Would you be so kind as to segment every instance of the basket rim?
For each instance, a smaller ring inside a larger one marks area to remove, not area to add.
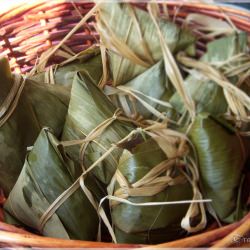
[[[156,0],[157,2],[162,3],[167,3],[167,5],[174,5],[186,7],[191,7],[207,9],[208,7],[212,11],[217,11],[219,10],[233,13],[231,14],[236,14],[248,17],[250,18],[250,10],[243,7],[237,6],[236,4],[219,2],[211,3],[210,2],[206,3],[202,2],[199,0],[189,0],[188,2],[180,0],[171,0],[166,2],[163,0]],[[14,0],[16,1],[11,1],[4,6],[0,11],[0,18],[5,15],[10,14],[13,12],[21,12],[34,7],[44,4],[58,3],[59,4],[76,2],[74,3],[95,3],[95,0]],[[140,3],[146,3],[150,1],[148,0],[119,0],[123,2]],[[111,3],[115,0],[104,0],[102,1]]]

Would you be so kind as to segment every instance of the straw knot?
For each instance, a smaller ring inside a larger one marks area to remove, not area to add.
[[[177,165],[175,159],[169,159],[160,163],[154,167],[143,177],[139,180],[134,183],[130,184],[118,168],[114,176],[114,179],[119,185],[121,187],[114,192],[114,196],[118,198],[128,199],[130,197],[138,197],[153,196],[163,191],[169,186],[180,184],[186,182],[186,178],[182,175],[175,177],[171,177],[167,171]],[[110,206],[115,206],[119,204],[119,201],[112,201]]]
[[[111,119],[114,120],[116,120],[122,113],[122,111],[118,108],[113,115]]]

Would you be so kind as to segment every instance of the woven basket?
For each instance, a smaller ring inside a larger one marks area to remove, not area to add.
[[[40,55],[49,48],[59,43],[95,4],[84,1],[68,2],[60,0],[44,1],[37,0],[26,3],[12,5],[0,14],[0,55],[8,57],[13,71],[23,73],[29,71],[33,66]],[[110,247],[146,247],[139,245],[130,245],[99,242],[92,242],[56,239],[39,236],[30,233],[22,229],[3,223],[3,216],[1,208],[4,202],[4,198],[0,191],[0,247],[34,247],[55,248]],[[175,241],[153,246],[154,248],[163,247],[198,247],[211,246],[215,247],[237,246],[250,247],[250,238],[242,238],[240,246],[235,240],[235,236],[239,235],[243,236],[250,232],[250,213],[241,221],[233,224],[218,228],[217,225],[213,225],[200,234]],[[176,1],[168,1],[167,5],[170,18],[174,18],[175,22],[181,24],[186,16],[190,13],[201,13],[221,19],[229,17],[234,24],[240,29],[246,31],[250,34],[250,12],[228,6],[218,6],[199,3],[195,3]],[[98,41],[98,35],[94,28],[94,17],[91,17],[88,21],[69,38],[65,43],[68,46],[75,52],[82,51]],[[203,53],[205,49],[204,43],[207,41],[201,41],[197,43],[198,52]],[[60,62],[63,58],[54,56],[49,63],[51,64]],[[145,4],[139,3],[139,7],[144,8]],[[1,6],[6,4],[0,2]]]

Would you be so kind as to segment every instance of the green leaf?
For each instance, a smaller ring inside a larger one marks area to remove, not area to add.
[[[69,164],[72,164],[71,160],[63,153],[62,146],[54,136],[50,129],[46,128],[42,130],[31,151],[27,156],[23,169],[17,182],[10,194],[4,208],[10,214],[25,225],[34,229],[39,230],[39,221],[41,217],[51,204],[68,188],[72,185],[74,181],[69,170]],[[61,238],[68,238],[84,240],[96,240],[98,225],[98,217],[95,210],[81,189],[78,189],[63,203],[45,225],[42,232],[46,236]]]
[[[144,72],[148,68],[162,59],[162,52],[160,43],[154,23],[147,12],[133,6],[129,4],[113,2],[112,4],[106,3],[102,3],[99,8],[97,19],[97,27],[103,43],[108,50],[108,55],[110,63],[110,69],[112,73],[113,83],[114,86],[127,83],[130,80]],[[170,49],[174,53],[187,49],[191,50],[189,47],[194,45],[195,37],[187,30],[185,28],[181,29],[173,23],[165,20],[160,20],[160,27],[164,37],[166,40]]]
[[[196,118],[190,131],[189,136],[197,151],[199,163],[199,168],[203,195],[207,198],[212,199],[212,206],[220,220],[227,222],[232,222],[232,218],[229,221],[228,217],[235,213],[237,200],[237,191],[239,187],[243,167],[245,163],[244,151],[242,139],[236,135],[234,131],[230,130],[217,120],[214,119],[207,114],[199,114]],[[237,220],[235,216],[233,220]]]
[[[0,185],[3,189],[6,196],[8,195],[15,183],[22,168],[25,158],[27,147],[32,146],[38,135],[42,127],[49,126],[55,131],[56,137],[61,135],[68,107],[69,99],[69,91],[63,87],[36,83],[36,82],[27,79],[25,85],[14,111],[7,121],[0,128],[0,150],[1,154],[0,161]],[[14,89],[10,89],[14,86],[14,76],[11,75],[8,63],[5,58],[0,61],[0,105],[3,105],[8,95]],[[7,104],[3,106],[7,110]],[[12,98],[10,103],[13,103]]]
[[[206,112],[210,113],[214,115],[218,115],[222,114],[226,112],[228,106],[222,88],[212,81],[203,76],[202,74],[195,70],[191,70],[190,74],[184,82],[192,98],[195,102],[196,106],[196,113]],[[247,44],[247,38],[246,33],[240,33],[221,38],[208,43],[207,48],[207,53],[201,58],[201,62],[202,61],[215,64],[216,63],[222,63],[230,59],[234,56],[240,53],[246,52]],[[170,102],[180,114],[186,110],[179,95],[176,93],[171,97]],[[231,78],[230,80],[234,85],[237,81],[237,78]]]
[[[181,221],[188,209],[188,205],[172,205],[158,206],[138,207],[120,203],[112,208],[111,212],[117,238],[118,242],[143,243],[157,243],[175,239],[183,235],[184,231],[181,228]],[[131,152],[124,150],[119,162],[118,168],[124,176],[130,185],[131,185],[142,178],[154,167],[166,159],[164,152],[159,147],[151,138],[145,142],[140,144]],[[188,182],[183,182],[185,183],[169,186],[163,191],[153,196],[143,196],[129,197],[128,200],[135,203],[156,202],[173,201],[188,200],[192,199],[192,188]],[[174,177],[182,175],[176,167],[172,167],[172,172],[170,176]],[[117,183],[115,190],[116,190],[120,187]],[[165,171],[162,176],[166,175]]]
[[[64,63],[57,65],[56,64],[56,69],[54,69],[53,77],[54,77],[55,84],[58,84],[66,86],[71,88],[74,76],[77,71],[83,70],[87,72],[94,80],[97,85],[102,76],[102,62],[99,48],[91,48],[93,49],[88,49],[80,53],[77,57],[73,58],[68,63]],[[46,76],[46,72],[47,71],[38,73],[31,77],[31,79],[41,83],[49,83],[51,82],[47,82]]]
[[[74,80],[72,88],[69,109],[63,134],[62,140],[72,140],[83,139],[94,129],[103,122],[112,117],[116,111],[115,107],[105,95],[96,85],[88,75],[81,71],[80,73],[76,74]],[[105,129],[100,136],[96,137],[96,142],[92,142],[88,145],[84,162],[85,166],[88,167],[94,162],[115,143],[119,141],[127,135],[134,128],[130,124],[122,122],[116,120]],[[116,169],[117,162],[120,156],[121,152],[118,148],[91,172],[93,172],[101,182],[107,185],[112,177]],[[74,160],[79,162],[79,154],[80,146],[74,146],[67,149],[70,155]]]
[[[233,56],[238,54],[241,53],[247,52],[248,47],[247,44],[247,35],[245,32],[241,32],[241,33],[223,37],[207,44],[207,53],[202,57],[202,61],[215,63],[218,62],[223,62],[229,59]]]
[[[104,91],[114,91],[110,93],[112,101],[117,104],[118,107],[122,108],[125,114],[129,117],[133,117],[133,115],[141,115],[146,119],[152,117],[153,111],[149,110],[143,103],[145,103],[153,109],[158,109],[158,107],[165,111],[169,109],[170,104],[167,103],[166,97],[171,96],[174,91],[172,87],[167,80],[164,72],[164,68],[163,61],[160,61],[144,72],[122,86],[128,91],[132,93],[130,94],[118,88],[118,89],[107,86]],[[161,104],[161,100],[164,96],[164,104]],[[130,95],[133,94],[136,98]],[[126,94],[125,99],[123,98]]]

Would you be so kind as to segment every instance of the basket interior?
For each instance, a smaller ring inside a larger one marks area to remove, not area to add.
[[[55,1],[39,1],[23,4],[10,9],[0,14],[0,56],[6,56],[9,58],[11,67],[14,72],[27,72],[33,68],[41,54],[59,43],[94,5],[93,3],[89,3],[80,0],[75,2]],[[181,3],[170,0],[167,4],[169,15],[172,20],[182,26],[186,16],[190,13],[199,13],[208,15],[216,18],[225,20],[230,19],[236,27],[249,33],[250,35],[250,13],[240,9],[235,9],[229,6],[220,6],[201,4],[194,4],[185,2]],[[93,45],[98,43],[99,37],[95,29],[95,17],[93,16],[64,43],[75,53],[77,53]],[[200,39],[197,43],[197,58],[205,52],[206,47],[205,45],[209,40]],[[50,60],[48,65],[61,62],[65,58],[58,56],[53,56]],[[141,8],[145,9],[145,4],[136,4]],[[3,196],[0,195],[0,204],[4,202]],[[0,209],[0,222],[3,216]],[[160,5],[161,10],[163,10],[163,5]],[[16,233],[22,234],[18,230]]]

